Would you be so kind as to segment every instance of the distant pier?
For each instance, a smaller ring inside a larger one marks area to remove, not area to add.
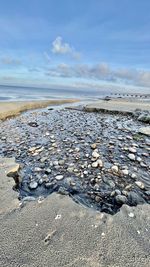
[[[111,93],[110,96],[115,97],[131,98],[139,98],[146,99],[150,99],[150,94],[139,94],[141,93],[137,94],[139,93],[134,94],[126,93]]]

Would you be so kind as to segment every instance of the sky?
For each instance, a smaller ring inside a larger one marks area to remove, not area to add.
[[[0,84],[20,85],[46,87],[52,88],[64,86],[78,89],[83,88],[91,90],[94,88],[113,88],[113,90],[124,90],[150,93],[150,0],[45,0],[6,0],[0,2]]]

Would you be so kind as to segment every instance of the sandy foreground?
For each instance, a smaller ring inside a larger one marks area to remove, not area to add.
[[[26,101],[4,102],[0,102],[0,120],[4,120],[4,119],[18,115],[22,112],[33,109],[43,108],[48,106],[51,105],[56,105],[68,103],[74,103],[78,101],[79,100],[73,99],[65,99],[63,100],[50,100],[44,101],[46,100],[36,101]]]
[[[150,220],[150,205],[143,205],[132,208],[124,204],[119,212],[113,216],[103,213],[98,212],[75,203],[70,197],[59,195],[55,193],[43,200],[41,199],[21,204],[17,198],[18,194],[11,189],[14,184],[14,179],[6,176],[7,171],[16,167],[15,159],[0,158],[0,178],[1,182],[0,191],[0,257],[0,266],[7,267],[41,267],[45,266],[60,267],[66,266],[79,267],[120,267],[124,266],[141,267],[145,267],[149,266],[150,260],[149,256],[150,234],[149,230]]]

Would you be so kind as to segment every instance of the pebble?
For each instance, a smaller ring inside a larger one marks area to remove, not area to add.
[[[117,195],[115,198],[116,202],[119,204],[126,204],[128,201],[126,196],[121,195]]]
[[[144,189],[145,187],[144,183],[140,181],[136,181],[135,183],[140,189]]]
[[[139,157],[138,156],[136,160],[139,162],[141,162],[143,160]]]
[[[112,180],[108,180],[107,183],[111,188],[115,188],[115,184]]]
[[[98,166],[98,162],[96,161],[94,162],[93,162],[91,166],[94,168],[97,168]]]
[[[145,203],[144,199],[139,195],[135,192],[134,191],[130,191],[128,194],[128,198],[129,202],[132,206],[136,206],[136,205]]]
[[[43,170],[41,168],[37,167],[35,167],[34,171],[37,172],[41,172]]]
[[[149,136],[150,136],[150,126],[146,126],[148,127],[142,127],[139,129],[139,133]]]
[[[49,174],[53,171],[49,168],[47,168],[45,171],[46,174]]]
[[[59,180],[61,180],[65,177],[62,175],[58,175],[54,177],[56,178],[54,179]]]
[[[18,172],[20,168],[20,165],[17,163],[15,163],[14,166],[7,171],[7,176],[10,177],[14,177],[14,179],[17,175],[18,177]]]
[[[101,159],[98,159],[97,162],[99,167],[102,168],[103,167],[103,163]]]
[[[101,197],[97,196],[95,197],[95,201],[99,203],[101,201]]]
[[[131,147],[132,148],[127,149],[130,151],[128,152],[135,153],[138,151],[136,149]]]
[[[132,179],[136,179],[137,177],[138,176],[134,173],[132,173],[131,176]]]
[[[93,151],[92,155],[94,159],[95,157],[96,159],[100,157],[99,153],[97,151]]]
[[[127,155],[129,156],[128,157],[129,159],[134,161],[135,159],[135,155],[131,153]]]
[[[29,188],[32,189],[36,189],[38,187],[38,183],[36,181],[32,181],[31,183],[30,181]]]
[[[134,213],[131,212],[127,215],[131,218],[134,218],[135,217]]]
[[[114,173],[118,173],[119,169],[118,166],[114,165],[111,167],[111,169]]]
[[[96,149],[97,145],[96,143],[92,144],[91,147],[92,149]]]
[[[146,168],[147,168],[147,166],[144,162],[140,162],[140,166]]]
[[[117,195],[121,195],[121,191],[117,189],[115,191],[116,196]]]
[[[128,192],[125,190],[123,190],[122,193],[124,195],[127,197],[128,196]]]
[[[49,182],[45,183],[45,188],[50,189],[48,188],[53,188],[54,184],[52,182]]]
[[[58,166],[59,164],[59,162],[57,160],[53,162],[54,167],[55,166]]]
[[[121,171],[123,175],[128,176],[129,175],[129,171],[126,169],[124,169]]]

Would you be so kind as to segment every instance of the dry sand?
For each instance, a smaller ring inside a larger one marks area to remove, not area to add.
[[[146,267],[150,266],[149,248],[150,244],[150,234],[149,230],[150,220],[150,205],[144,205],[132,208],[125,205],[122,207],[120,212],[113,216],[100,213],[88,208],[83,207],[75,203],[72,199],[67,196],[62,196],[54,193],[48,197],[43,201],[37,201],[28,202],[21,207],[16,201],[16,194],[11,189],[12,184],[8,182],[8,178],[5,173],[11,166],[15,166],[14,159],[0,159],[1,168],[0,169],[0,183],[6,183],[6,188],[0,187],[0,214],[0,266],[7,267],[93,267]],[[2,198],[5,193],[5,199]],[[3,209],[6,204],[7,208]]]
[[[87,105],[86,104],[85,110],[88,111],[108,111],[116,113],[125,113],[129,114],[133,112],[137,109],[145,110],[149,110],[150,112],[150,100],[148,101],[137,100],[131,99],[113,99],[109,101],[100,100]]]
[[[50,100],[44,101],[46,100],[36,101],[29,101],[31,102],[26,101],[22,101],[18,102],[19,101],[11,102],[0,102],[0,120],[4,120],[4,119],[18,115],[22,112],[33,109],[43,108],[48,106],[51,105],[56,105],[68,103],[74,103],[79,101],[80,100],[72,99],[66,99],[62,100]]]

